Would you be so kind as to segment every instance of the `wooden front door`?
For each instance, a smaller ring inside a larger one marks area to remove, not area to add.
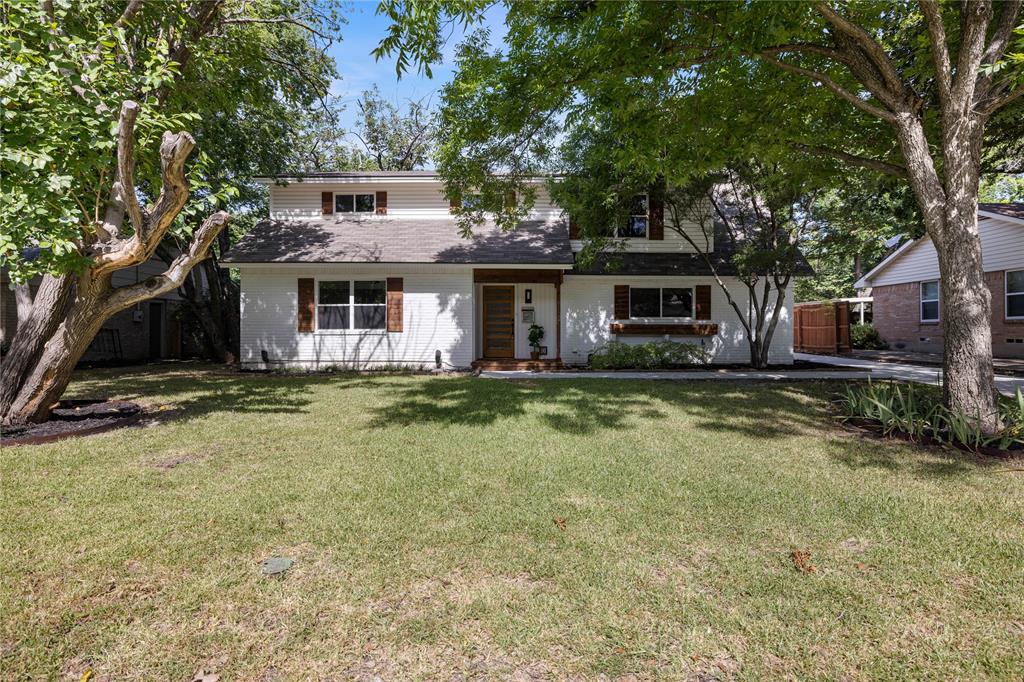
[[[483,340],[482,345],[484,358],[514,358],[514,297],[515,288],[511,286],[483,286],[482,316],[483,320]]]

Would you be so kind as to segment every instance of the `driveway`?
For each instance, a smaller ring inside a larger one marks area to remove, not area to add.
[[[794,359],[833,365],[847,369],[870,370],[872,378],[889,378],[936,385],[940,383],[942,371],[941,367],[935,367],[887,362],[859,358],[841,357],[796,353]],[[1024,378],[1001,375],[996,375],[996,388],[1005,395],[1012,396],[1019,387],[1024,392]]]

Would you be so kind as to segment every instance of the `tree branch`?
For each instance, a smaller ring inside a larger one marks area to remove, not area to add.
[[[1022,0],[1007,0],[1001,3],[1003,10],[989,46],[985,50],[982,56],[982,64],[996,64],[1004,55],[1017,22],[1017,16],[1021,8]]]
[[[879,160],[852,154],[824,146],[815,146],[794,142],[790,145],[799,150],[813,154],[830,156],[856,166],[877,171],[905,179],[909,177],[909,173],[905,167]]]
[[[226,25],[229,24],[289,24],[297,26],[327,41],[334,41],[331,37],[303,22],[287,16],[281,16],[270,18],[244,17],[240,17],[225,19],[221,23]]]
[[[116,173],[103,223],[97,231],[102,242],[118,238],[126,211],[135,232],[143,231],[146,221],[146,217],[138,202],[134,186],[135,144],[134,128],[140,105],[133,101],[127,100],[122,104],[118,126],[118,137],[116,163]]]
[[[920,0],[920,6],[925,17],[930,38],[932,44],[931,49],[936,70],[936,78],[941,106],[945,107],[949,101],[951,94],[952,71],[946,39],[946,35],[940,9],[936,0]]]
[[[890,123],[895,123],[896,117],[892,112],[873,106],[842,87],[827,76],[821,73],[783,62],[769,55],[770,54],[760,53],[761,58],[788,72],[804,76],[819,83],[841,98],[852,104],[857,108],[875,117]]]
[[[861,27],[849,21],[840,15],[826,2],[820,2],[815,5],[817,10],[831,25],[858,44],[870,59],[889,87],[896,93],[905,92],[905,85],[897,73],[884,49]]]
[[[231,221],[231,217],[226,211],[218,211],[207,218],[193,234],[192,239],[187,250],[175,258],[162,274],[150,277],[138,283],[113,289],[104,304],[109,315],[138,303],[168,292],[181,286],[185,278],[194,266],[206,258],[210,247],[220,232]]]
[[[981,64],[987,28],[992,14],[991,3],[986,1],[964,2],[961,6],[960,48],[955,80],[952,85],[950,106],[959,114],[967,114],[973,106],[979,68]]]

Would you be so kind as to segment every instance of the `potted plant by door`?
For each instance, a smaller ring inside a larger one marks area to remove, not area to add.
[[[528,336],[529,344],[533,350],[530,352],[531,360],[535,361],[540,359],[541,342],[544,337],[544,327],[533,323],[529,329]]]

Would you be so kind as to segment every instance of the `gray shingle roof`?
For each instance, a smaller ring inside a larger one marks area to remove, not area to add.
[[[1024,220],[1024,203],[979,203],[978,207],[980,211],[985,211],[1020,220]]]
[[[259,223],[236,245],[231,248],[222,261],[226,263],[372,263],[527,264],[570,265],[574,262],[565,223],[522,222],[514,231],[504,232],[491,222],[474,229],[472,239],[463,238],[454,219],[424,220],[375,218],[361,221],[324,219],[289,220],[270,220]]]

